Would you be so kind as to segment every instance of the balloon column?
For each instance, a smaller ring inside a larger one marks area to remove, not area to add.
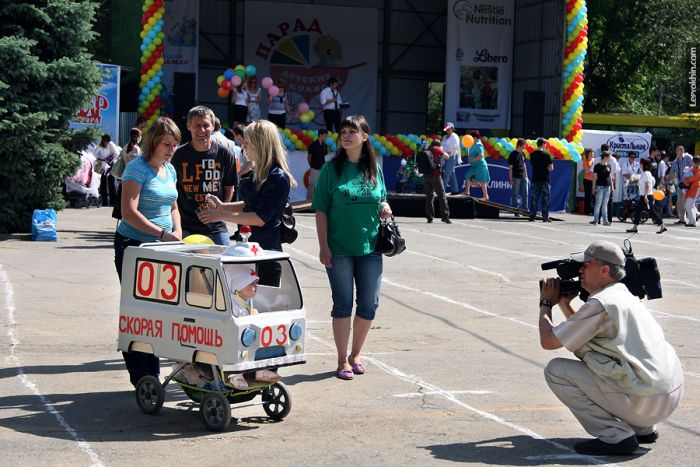
[[[140,77],[140,89],[138,114],[146,119],[148,128],[160,115],[161,94],[162,88],[161,79],[163,75],[162,69],[164,62],[163,52],[164,46],[163,18],[165,10],[164,5],[164,0],[145,0],[142,7],[143,15],[141,20],[142,28],[140,35],[142,42],[140,49],[142,53],[140,60],[141,64]]]
[[[245,66],[240,63],[233,68],[227,68],[223,73],[217,77],[216,82],[219,87],[218,88],[217,94],[220,98],[224,99],[229,96],[231,89],[241,85],[243,79],[255,77],[257,72],[256,67],[252,65]]]
[[[575,162],[581,161],[581,150],[580,145],[564,140],[556,138],[549,138],[545,144],[545,150],[552,155],[553,159],[564,160],[569,160]],[[510,153],[515,150],[517,138],[482,137],[481,141],[484,146],[486,157],[495,159],[502,158],[507,159]],[[536,140],[526,140],[526,144],[524,150],[525,155],[529,159],[531,153],[537,149]]]
[[[286,128],[287,129],[278,129],[280,137],[285,147],[289,151],[306,151],[313,141],[318,138],[318,133],[314,130],[298,130]],[[328,135],[325,141],[330,151],[336,151],[336,146],[335,141],[338,134],[332,133]]]
[[[584,89],[583,80],[584,60],[586,56],[588,43],[587,34],[588,30],[587,11],[585,0],[567,0],[566,4],[567,32],[567,39],[564,57],[562,78],[563,86],[562,109],[562,135],[567,141],[580,144],[582,139],[582,131],[583,93]]]

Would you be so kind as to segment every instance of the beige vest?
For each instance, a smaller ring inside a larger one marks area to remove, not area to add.
[[[575,355],[586,363],[587,367],[605,381],[603,390],[641,396],[650,396],[670,393],[684,384],[681,364],[673,348],[665,339],[662,329],[642,302],[621,283],[614,283],[595,292],[589,299],[596,299],[602,304],[618,331],[617,337],[612,338],[596,337],[575,351]]]

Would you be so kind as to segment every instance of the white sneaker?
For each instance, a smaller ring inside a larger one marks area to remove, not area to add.
[[[229,384],[230,383],[234,388],[239,389],[248,389],[249,386],[243,374],[233,374],[228,377]]]

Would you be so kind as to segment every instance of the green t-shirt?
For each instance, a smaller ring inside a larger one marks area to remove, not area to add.
[[[312,204],[314,210],[326,213],[328,220],[328,241],[331,252],[336,255],[359,256],[365,255],[374,251],[380,220],[380,202],[386,201],[386,190],[381,166],[377,165],[377,181],[376,186],[366,182],[356,163],[346,162],[340,177],[338,177],[333,162],[324,164],[317,181]]]

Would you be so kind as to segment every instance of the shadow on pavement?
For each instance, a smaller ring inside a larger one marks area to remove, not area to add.
[[[330,371],[314,374],[295,374],[291,376],[284,376],[282,382],[286,385],[291,386],[297,384],[311,382],[315,382],[333,378],[335,378],[335,371]]]
[[[26,366],[21,367],[23,373],[27,375],[48,375],[57,374],[62,375],[68,373],[84,373],[99,372],[111,370],[127,371],[122,358],[111,360],[104,360],[71,365],[48,365]],[[0,368],[0,379],[17,376],[19,373],[16,367]]]
[[[457,462],[478,463],[496,465],[534,466],[539,465],[576,465],[600,463],[597,459],[616,459],[622,461],[634,459],[646,454],[649,450],[641,447],[633,456],[600,457],[596,458],[575,453],[572,448],[565,450],[558,448],[554,443],[568,447],[581,440],[568,438],[540,440],[527,436],[521,435],[470,442],[441,445],[420,446],[421,448],[429,450],[435,459]]]

